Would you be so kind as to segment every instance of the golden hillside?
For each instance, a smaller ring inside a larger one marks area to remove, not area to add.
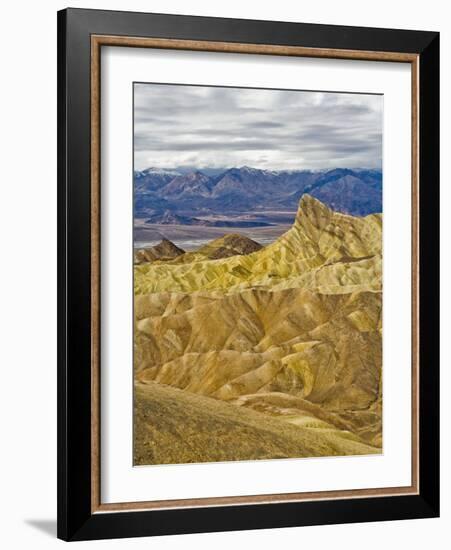
[[[246,460],[295,457],[328,456],[366,454],[374,454],[378,450],[363,443],[353,434],[325,426],[320,430],[306,426],[297,426],[251,410],[246,410],[208,398],[157,384],[143,385],[137,384],[135,392],[135,438],[141,443],[135,447],[134,461],[135,465],[213,462],[236,460]]]
[[[324,455],[304,448],[307,455],[299,450],[276,451],[268,444],[265,456],[328,456],[327,434],[339,432],[348,441],[350,436],[362,446],[354,454],[366,453],[369,445],[376,449],[382,445],[381,414],[382,403],[381,384],[381,246],[382,216],[376,215],[359,218],[335,213],[313,198],[304,195],[293,227],[272,244],[253,253],[220,259],[201,259],[194,253],[191,262],[175,260],[135,266],[135,379],[140,388],[139,406],[152,411],[152,401],[163,384],[185,391],[174,394],[174,399],[195,395],[197,403],[210,407],[226,403],[229,411],[246,415],[262,422],[277,421],[276,426],[307,429],[323,442]],[[135,427],[135,459],[142,464],[144,450],[154,436],[161,442],[156,463],[161,463],[166,439],[162,435],[163,429],[174,430],[166,423],[156,431]],[[191,448],[187,441],[183,462],[201,461],[202,448]],[[164,462],[178,461],[182,458],[167,458]],[[199,425],[206,430],[205,417]],[[257,456],[250,451],[248,459]],[[344,448],[338,454],[348,454]]]

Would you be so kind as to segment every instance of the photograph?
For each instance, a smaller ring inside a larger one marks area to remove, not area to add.
[[[134,322],[133,379],[134,383],[133,466],[383,454],[382,267],[383,199],[383,93],[346,93],[334,90],[293,90],[133,82],[133,182],[123,182],[133,187],[133,240]]]

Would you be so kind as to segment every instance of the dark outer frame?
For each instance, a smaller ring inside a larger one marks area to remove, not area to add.
[[[351,27],[78,9],[58,11],[58,537],[67,540],[79,540],[325,524],[436,517],[439,513],[439,161],[439,34],[432,32]],[[98,136],[91,128],[92,55],[97,51],[96,37],[110,37],[97,42],[97,46],[107,43],[142,46],[142,39],[160,39],[161,48],[188,39],[193,47],[184,48],[217,51],[205,43],[228,45],[235,51],[240,47],[248,53],[254,47],[261,53],[272,53],[280,47],[281,56],[290,48],[304,49],[303,55],[355,58],[412,62],[419,74],[414,100],[418,99],[419,116],[413,118],[413,168],[418,167],[418,180],[412,203],[418,206],[417,263],[414,249],[414,285],[418,286],[413,301],[417,338],[419,383],[414,392],[418,405],[418,482],[415,493],[394,496],[368,495],[357,498],[343,498],[343,494],[330,499],[277,501],[247,504],[231,497],[224,505],[214,505],[136,510],[124,503],[110,511],[99,504],[96,483],[99,450],[96,437],[98,414],[91,397],[98,394],[98,381],[91,368],[93,360],[98,360],[98,325],[98,277],[91,276],[98,268],[98,248],[92,245],[92,231],[98,231],[98,199],[91,203],[93,191],[90,184],[99,178],[98,163],[91,163],[99,148]]]

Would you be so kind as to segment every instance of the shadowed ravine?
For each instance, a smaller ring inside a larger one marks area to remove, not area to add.
[[[362,218],[336,213],[308,195],[303,195],[293,227],[274,242],[263,248],[246,237],[227,235],[189,254],[167,242],[139,254],[135,267],[135,464],[155,464],[379,453],[382,445],[382,403],[381,370],[382,365],[381,282],[382,215],[374,214]]]

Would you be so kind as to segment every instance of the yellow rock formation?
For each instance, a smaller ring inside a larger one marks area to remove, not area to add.
[[[380,451],[382,440],[381,412],[382,406],[381,375],[382,352],[381,331],[381,281],[382,215],[359,218],[333,212],[317,200],[304,195],[293,227],[272,244],[253,253],[217,259],[205,259],[205,253],[135,266],[135,380],[137,384],[135,426],[135,462],[140,464],[281,457],[363,454]],[[180,441],[174,442],[175,433],[171,423],[162,423],[153,430],[140,424],[146,410],[147,426],[156,425],[151,415],[156,403],[169,407],[169,397],[181,402],[173,405],[177,417],[185,405],[200,422],[186,419],[178,431]],[[288,430],[290,443],[275,443],[269,434],[267,443],[242,445],[243,431],[235,426],[247,418],[253,427],[249,429],[249,441],[261,440],[260,430]],[[202,436],[196,430],[215,432],[218,419],[212,411],[216,405],[218,416],[231,415],[230,433],[212,455],[207,433]],[[183,443],[186,431],[197,434],[192,441]],[[180,450],[176,453],[169,449],[175,445]],[[152,444],[153,454],[146,452]],[[307,443],[312,436],[316,443]]]

